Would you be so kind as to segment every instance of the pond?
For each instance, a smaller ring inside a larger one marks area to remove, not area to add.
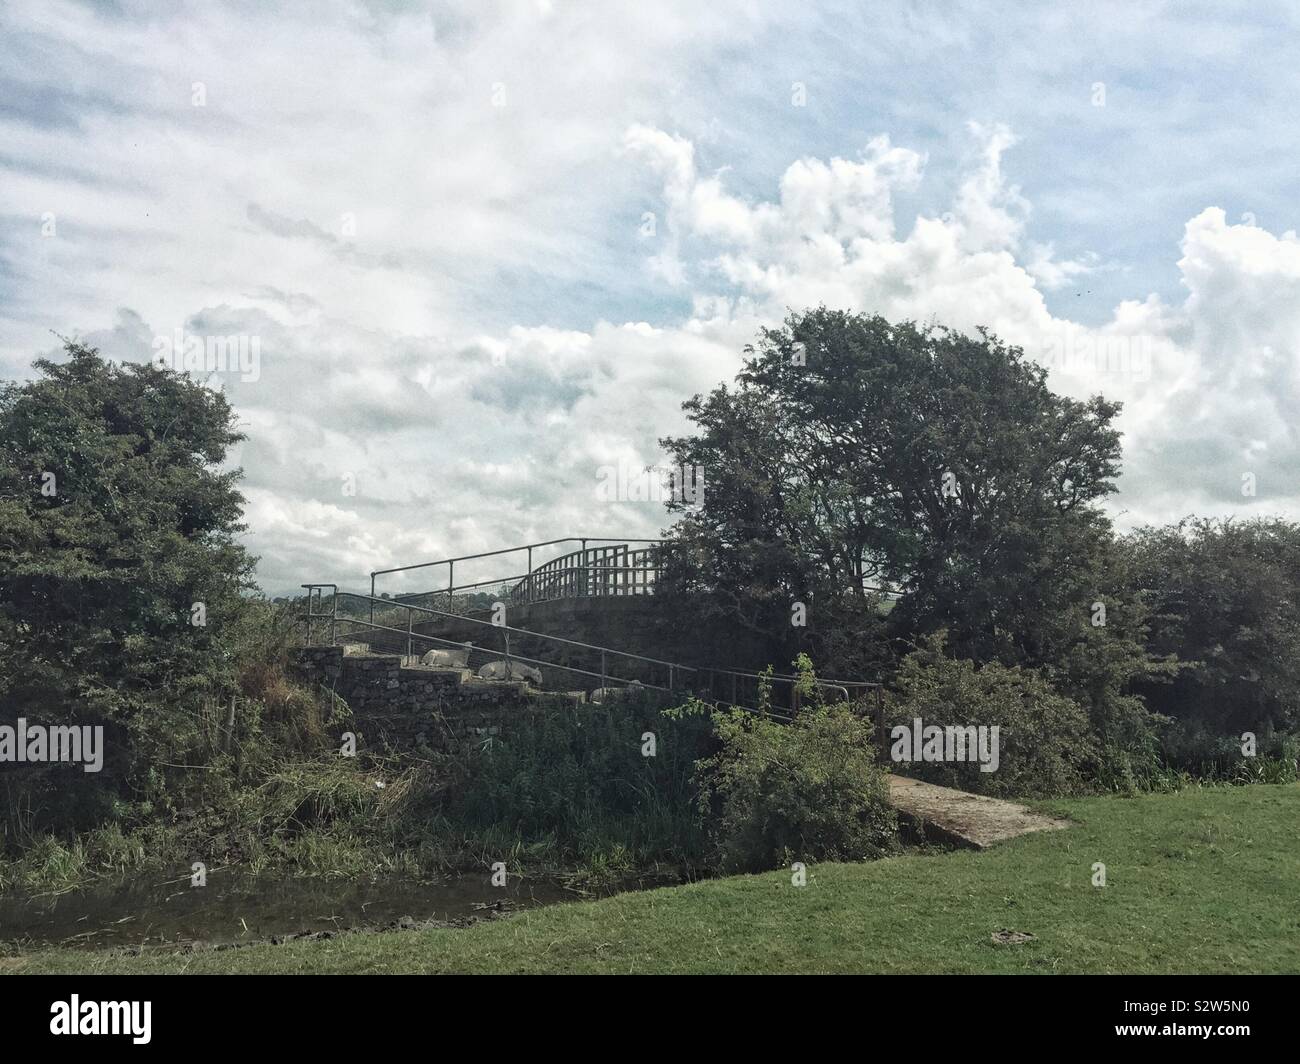
[[[0,942],[30,947],[52,945],[98,949],[203,943],[210,946],[245,943],[308,932],[387,927],[408,917],[421,924],[428,922],[465,923],[515,910],[580,899],[582,895],[553,882],[518,879],[505,887],[492,886],[490,872],[444,877],[434,881],[259,877],[245,875],[211,876],[205,887],[190,887],[188,879],[164,885],[152,879],[59,894],[0,896]]]

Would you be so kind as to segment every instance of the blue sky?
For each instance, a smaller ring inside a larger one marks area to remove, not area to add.
[[[679,401],[732,375],[754,330],[805,301],[995,329],[1050,365],[1059,390],[1124,399],[1127,463],[1116,510],[1124,524],[1189,514],[1300,512],[1300,258],[1296,195],[1297,13],[1287,4],[889,4],[472,2],[425,5],[330,3],[279,13],[258,4],[14,3],[0,19],[0,375],[20,378],[57,332],[89,338],[115,357],[145,359],[173,332],[257,337],[262,358],[256,380],[217,372],[251,436],[239,454],[262,581],[273,592],[313,577],[355,582],[372,568],[571,533],[650,535],[663,523],[653,503],[598,500],[599,470],[659,462],[657,438],[681,430]]]

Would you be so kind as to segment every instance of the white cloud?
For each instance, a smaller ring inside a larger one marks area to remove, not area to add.
[[[1188,100],[1144,93],[1139,74],[1183,54],[1209,65],[1245,48],[1273,93],[1295,83],[1293,65],[1267,50],[1268,35],[1190,15],[1173,30],[1112,7],[1128,28],[1113,71],[1099,74],[1079,59],[1105,45],[1075,16],[1007,12],[1005,34],[1042,41],[1036,56],[1009,63],[975,5],[955,4],[934,20],[881,12],[865,35],[852,32],[853,15],[805,5],[676,2],[591,9],[577,3],[445,3],[409,12],[338,0],[301,12],[256,6],[119,4],[122,13],[20,0],[4,9],[0,249],[0,369],[18,376],[59,332],[82,331],[115,357],[148,358],[151,337],[181,328],[254,334],[263,342],[259,381],[222,380],[250,437],[232,458],[246,469],[251,546],[273,591],[318,578],[360,585],[371,568],[574,533],[652,536],[664,521],[656,505],[597,501],[601,467],[661,463],[657,439],[684,429],[681,400],[733,376],[757,328],[818,302],[970,330],[983,324],[1051,366],[1055,387],[1079,396],[1099,390],[1126,402],[1125,519],[1167,519],[1191,511],[1299,511],[1300,249],[1294,234],[1230,223],[1205,175],[1206,144],[1182,147],[1183,129],[1202,128],[1232,163],[1213,171],[1223,182],[1250,173],[1253,210],[1281,217],[1286,198],[1268,195],[1270,166],[1221,149],[1227,135]],[[1273,111],[1231,99],[1232,128],[1275,147],[1290,128]],[[1081,235],[1137,230],[1156,251],[1139,260],[1092,247]],[[1076,289],[1127,286],[1105,305]],[[790,81],[808,83],[808,107],[791,107]],[[1090,107],[1089,86],[1107,80],[1107,108]],[[1240,496],[1240,474],[1256,472],[1259,496]],[[57,237],[40,236],[44,213],[57,217]],[[193,82],[205,84],[206,107],[191,105]]]

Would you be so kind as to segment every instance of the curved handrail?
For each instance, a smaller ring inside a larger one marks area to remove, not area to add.
[[[524,544],[518,546],[441,559],[410,565],[372,571],[370,575],[375,576],[495,556],[570,542],[585,543],[643,543],[658,544],[665,541],[661,539],[622,537],[610,538],[569,536],[550,540]]]
[[[752,681],[759,687],[764,681],[788,684],[791,690],[792,709],[797,707],[797,684],[804,678],[795,674],[690,666],[620,650],[456,614],[433,608],[389,600],[375,600],[370,596],[338,590],[334,585],[304,584],[308,591],[306,621],[309,643],[315,622],[330,622],[330,645],[337,643],[337,625],[339,621],[406,637],[408,658],[412,656],[413,642],[417,640],[452,646],[462,645],[452,641],[415,632],[413,626],[414,614],[430,615],[501,632],[506,642],[506,655],[538,665],[564,670],[600,679],[602,690],[611,681],[627,685],[634,681],[610,674],[607,663],[611,657],[661,667],[667,671],[667,686],[636,680],[640,685],[671,692],[680,690],[677,680],[691,674],[701,678],[707,675],[710,692],[714,688],[717,678],[731,679],[732,697],[718,701],[757,713],[756,707],[745,704],[737,698],[737,681]],[[527,639],[578,648],[599,654],[601,668],[599,673],[589,669],[510,654],[508,641],[511,634]],[[407,610],[407,626],[405,630],[355,617],[338,615],[339,598],[368,600],[385,608]],[[818,687],[840,690],[850,700],[850,691],[857,691],[860,698],[868,691],[875,691],[879,715],[882,686],[876,682],[827,678],[816,678]],[[312,589],[333,588],[330,613],[315,613],[312,608]]]
[[[511,602],[526,603],[573,597],[639,595],[652,593],[659,574],[658,547],[633,548],[627,543],[618,543],[613,546],[585,548],[558,557],[534,568],[510,589]]]

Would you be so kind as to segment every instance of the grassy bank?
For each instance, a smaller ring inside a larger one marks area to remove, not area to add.
[[[1192,789],[1134,798],[1092,798],[1048,803],[1043,807],[1078,822],[1071,830],[1022,837],[986,852],[894,857],[870,863],[815,865],[805,888],[794,888],[786,872],[738,877],[538,910],[469,930],[355,935],[328,941],[193,954],[132,957],[53,950],[0,960],[7,972],[327,973],[452,972],[1093,972],[1300,972],[1300,910],[1294,898],[1300,875],[1300,785]],[[994,946],[989,936],[1001,928],[1032,932],[1037,938],[1021,947]],[[1094,862],[1106,864],[1107,886],[1092,886]]]

